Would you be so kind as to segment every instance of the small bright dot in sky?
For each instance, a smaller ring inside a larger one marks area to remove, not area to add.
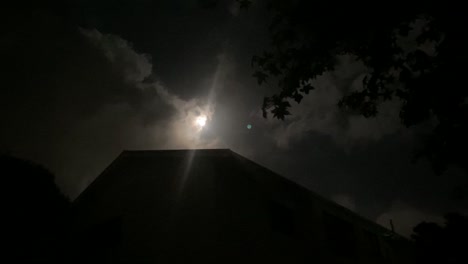
[[[203,115],[201,116],[199,116],[197,117],[195,122],[197,126],[201,127],[201,128],[205,126],[206,125],[207,117]]]
[[[247,126],[248,129],[251,129],[252,127],[251,123],[250,125],[249,123]]]

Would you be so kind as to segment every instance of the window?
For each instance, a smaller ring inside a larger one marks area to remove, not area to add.
[[[294,214],[293,210],[277,202],[272,201],[269,205],[270,216],[271,222],[272,231],[276,232],[291,236],[295,234],[295,223]]]
[[[354,256],[355,254],[356,243],[354,229],[353,225],[349,222],[342,219],[334,215],[324,212],[324,222],[325,230],[327,238],[327,243],[333,255],[343,257],[347,257]]]

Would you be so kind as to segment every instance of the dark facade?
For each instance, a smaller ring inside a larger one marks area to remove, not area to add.
[[[165,151],[124,151],[74,202],[72,233],[75,251],[71,259],[77,262],[126,263],[410,263],[410,243],[405,239],[378,225],[361,217],[341,206],[320,197],[309,190],[229,150],[169,150]]]

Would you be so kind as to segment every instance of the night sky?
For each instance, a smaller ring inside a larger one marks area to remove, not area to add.
[[[2,9],[0,13],[2,33],[0,37],[1,78],[0,99],[0,153],[6,153],[42,164],[56,174],[56,182],[64,193],[74,199],[122,150],[149,149],[228,148],[386,227],[392,218],[397,232],[408,235],[414,225],[423,220],[441,221],[443,214],[450,211],[466,211],[468,200],[457,197],[457,189],[468,184],[468,176],[456,168],[449,168],[443,175],[435,175],[427,161],[411,162],[414,152],[426,130],[425,123],[409,129],[400,124],[397,101],[385,102],[376,118],[346,115],[336,106],[345,91],[359,85],[363,76],[363,67],[345,56],[340,57],[340,65],[334,72],[323,75],[315,81],[317,88],[299,104],[293,104],[292,113],[285,121],[262,117],[261,105],[263,97],[276,92],[265,86],[259,86],[252,76],[251,57],[268,47],[268,12],[258,4],[241,11],[234,0],[218,1],[180,0],[154,1],[75,1]],[[199,116],[206,116],[206,125],[201,127],[195,123]]]

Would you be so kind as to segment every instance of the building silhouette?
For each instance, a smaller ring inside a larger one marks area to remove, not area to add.
[[[307,189],[227,149],[208,150],[125,151],[73,202],[72,247],[71,262],[130,263],[410,263],[411,245],[409,241],[373,222],[365,219],[345,208],[321,197]]]

